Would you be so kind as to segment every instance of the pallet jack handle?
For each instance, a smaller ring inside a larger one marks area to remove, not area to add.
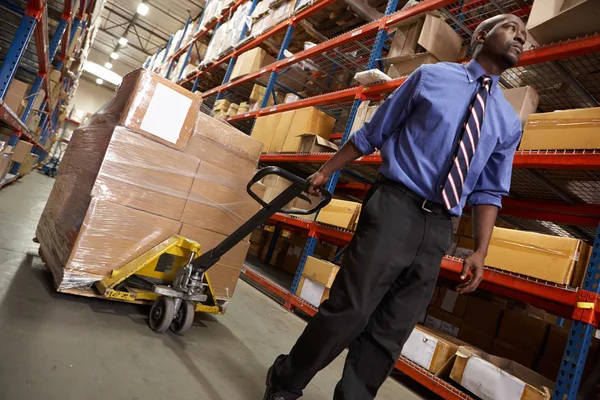
[[[310,215],[316,212],[327,205],[331,201],[332,195],[322,187],[320,191],[322,196],[320,203],[311,210],[293,210],[283,209],[284,206],[298,197],[310,202],[309,198],[302,194],[307,191],[310,182],[288,171],[278,167],[270,166],[257,171],[253,178],[249,182],[246,189],[249,195],[261,205],[262,209],[260,210],[214,248],[204,253],[200,256],[192,261],[193,269],[203,273],[219,261],[221,257],[235,246],[276,213],[280,212],[288,214]],[[268,175],[276,175],[285,179],[292,183],[289,187],[268,203],[264,201],[252,190],[252,186]]]

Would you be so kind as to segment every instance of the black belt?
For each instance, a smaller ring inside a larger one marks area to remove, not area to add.
[[[379,175],[377,179],[379,183],[392,186],[404,193],[408,197],[412,199],[426,212],[444,216],[451,218],[452,216],[444,205],[436,202],[431,201],[420,196],[403,184],[395,181],[390,180],[382,175]]]

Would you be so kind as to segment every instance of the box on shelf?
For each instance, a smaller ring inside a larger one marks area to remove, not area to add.
[[[526,349],[518,347],[510,343],[497,338],[494,341],[491,353],[496,356],[512,360],[528,368],[533,369],[535,363],[536,357],[535,353]],[[522,335],[527,331],[523,329],[519,331]]]
[[[37,163],[38,157],[38,156],[39,155],[31,153],[27,155],[25,159],[21,164],[18,171],[20,175],[25,175],[30,173],[34,168]]]
[[[7,146],[4,142],[0,142],[0,183],[8,173],[11,165],[11,157],[13,153],[13,146]]]
[[[293,234],[290,239],[289,246],[281,268],[286,271],[290,273],[294,274],[298,267],[306,242],[306,237],[297,234]]]
[[[259,69],[276,61],[276,59],[258,46],[239,55],[234,65],[231,75],[231,80],[234,80],[245,75],[258,71]]]
[[[433,328],[437,330],[441,330],[441,327],[446,313],[438,307],[430,306],[427,310],[425,321],[425,325]]]
[[[530,86],[525,86],[516,88],[508,89],[503,91],[504,96],[514,108],[521,121],[522,125],[525,126],[529,115],[536,112],[539,102],[539,94]]]
[[[370,121],[379,106],[377,105],[371,105],[371,101],[365,100],[359,105],[351,130],[352,133],[360,129],[365,123]]]
[[[463,323],[460,328],[458,338],[467,343],[473,347],[476,347],[486,352],[491,353],[493,348],[494,337],[485,333],[481,332],[475,328],[469,326]]]
[[[597,122],[600,117],[600,107],[583,109],[565,110],[530,115],[523,131],[523,135],[519,149],[522,150],[552,150],[595,149],[600,149],[600,127]]]
[[[11,159],[14,162],[19,163],[23,163],[31,152],[33,148],[33,144],[23,140],[19,140],[14,148],[13,153]]]
[[[467,325],[491,337],[495,337],[500,324],[503,308],[496,304],[483,300],[471,296],[468,301],[463,319],[463,325]]]
[[[289,93],[285,95],[284,102],[286,104],[295,102],[299,100],[300,98],[295,94]]]
[[[461,295],[452,289],[442,288],[439,295],[441,297],[441,301],[440,308],[447,312],[452,314],[457,317],[461,318],[464,316],[469,298],[469,295]]]
[[[456,357],[456,353],[460,346],[466,345],[465,343],[455,338],[441,332],[423,326],[417,325],[412,331],[403,348],[401,354],[410,360],[438,376],[449,372]]]
[[[511,310],[505,310],[503,314],[502,321],[497,335],[498,339],[510,344],[518,348],[532,352],[535,355],[539,354],[547,335],[549,327],[545,321],[530,317],[523,313]],[[528,334],[523,334],[525,332]]]
[[[323,285],[330,289],[336,276],[339,271],[339,266],[338,266],[327,261],[308,256],[302,274],[306,278]]]
[[[460,56],[462,44],[462,39],[443,19],[430,13],[403,20],[398,26],[386,61],[392,63],[386,74],[392,78],[408,75],[421,65],[428,63],[435,63],[439,61],[456,61]],[[426,52],[420,52],[421,47]]]
[[[270,148],[273,138],[281,117],[282,113],[278,113],[265,116],[261,116],[257,118],[254,127],[252,131],[251,136],[262,143],[263,143],[263,152],[268,153]]]
[[[581,240],[495,227],[492,236],[486,260],[486,264],[493,267],[561,284],[570,284],[576,287],[581,285],[590,254],[590,246]]]
[[[539,45],[543,45],[563,40],[571,39],[600,31],[600,8],[597,0],[535,0],[526,26],[531,36],[536,39]]]
[[[334,152],[338,150],[338,146],[319,136],[312,133],[306,133],[298,136],[300,139],[300,143],[297,150],[298,153],[306,153],[329,152]]]
[[[29,91],[30,85],[16,79],[12,79],[7,91],[3,100],[6,105],[10,108],[13,113],[20,117],[22,112],[23,107],[21,103],[26,97]]]
[[[298,287],[296,291],[296,295],[316,307],[318,307],[323,302],[328,299],[329,295],[330,289],[321,284],[312,281],[302,276],[299,282]]]
[[[306,133],[311,133],[319,136],[325,139],[329,139],[335,124],[335,119],[322,111],[314,107],[309,107],[282,113],[278,126],[269,151],[272,152],[297,152],[301,141],[300,135]]]
[[[458,383],[478,397],[494,400],[512,399],[510,400],[549,400],[554,383],[535,372],[511,360],[499,357],[492,356],[484,352],[468,347],[460,347],[457,352],[457,356],[450,374],[451,379]]]
[[[361,204],[356,202],[333,199],[328,205],[321,209],[317,217],[316,221],[331,225],[337,226],[345,229],[354,230],[356,226],[361,208]]]

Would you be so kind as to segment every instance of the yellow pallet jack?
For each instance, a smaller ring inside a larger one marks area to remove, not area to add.
[[[201,254],[201,244],[179,236],[173,236],[120,268],[112,271],[110,275],[95,284],[101,295],[110,299],[133,302],[142,301],[154,301],[149,316],[149,327],[156,332],[164,332],[170,328],[174,333],[183,334],[192,326],[195,311],[217,314],[223,311],[224,303],[216,299],[207,271],[219,261],[221,257],[277,212],[292,214],[308,215],[316,212],[331,201],[331,194],[322,188],[322,201],[311,210],[290,210],[281,208],[297,197],[310,201],[303,193],[308,189],[309,182],[285,170],[275,167],[267,167],[258,171],[246,187],[248,194],[261,205],[263,208],[214,248]],[[291,182],[290,186],[270,202],[266,203],[252,190],[252,186],[267,175],[277,175]]]

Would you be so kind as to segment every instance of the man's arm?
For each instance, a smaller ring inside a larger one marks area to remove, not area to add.
[[[481,174],[475,187],[469,198],[469,202],[472,210],[472,215],[474,235],[474,252],[465,258],[461,275],[462,280],[466,279],[469,271],[473,274],[469,281],[456,287],[459,293],[468,293],[474,291],[478,286],[483,278],[484,265],[498,212],[501,207],[501,198],[509,193],[512,171],[512,166],[515,150],[520,140],[521,132],[520,121],[517,120],[511,138],[507,144],[493,153]]]
[[[323,165],[321,169],[309,178],[311,184],[307,193],[314,195],[318,194],[318,188],[324,184],[334,172],[342,168],[348,163],[364,155],[373,153],[376,148],[381,148],[385,142],[400,126],[404,124],[413,107],[413,99],[417,93],[424,74],[425,68],[421,67],[410,75],[402,85],[385,100],[372,117],[371,121],[364,124],[360,129],[353,133],[348,142],[344,144],[334,156]]]

